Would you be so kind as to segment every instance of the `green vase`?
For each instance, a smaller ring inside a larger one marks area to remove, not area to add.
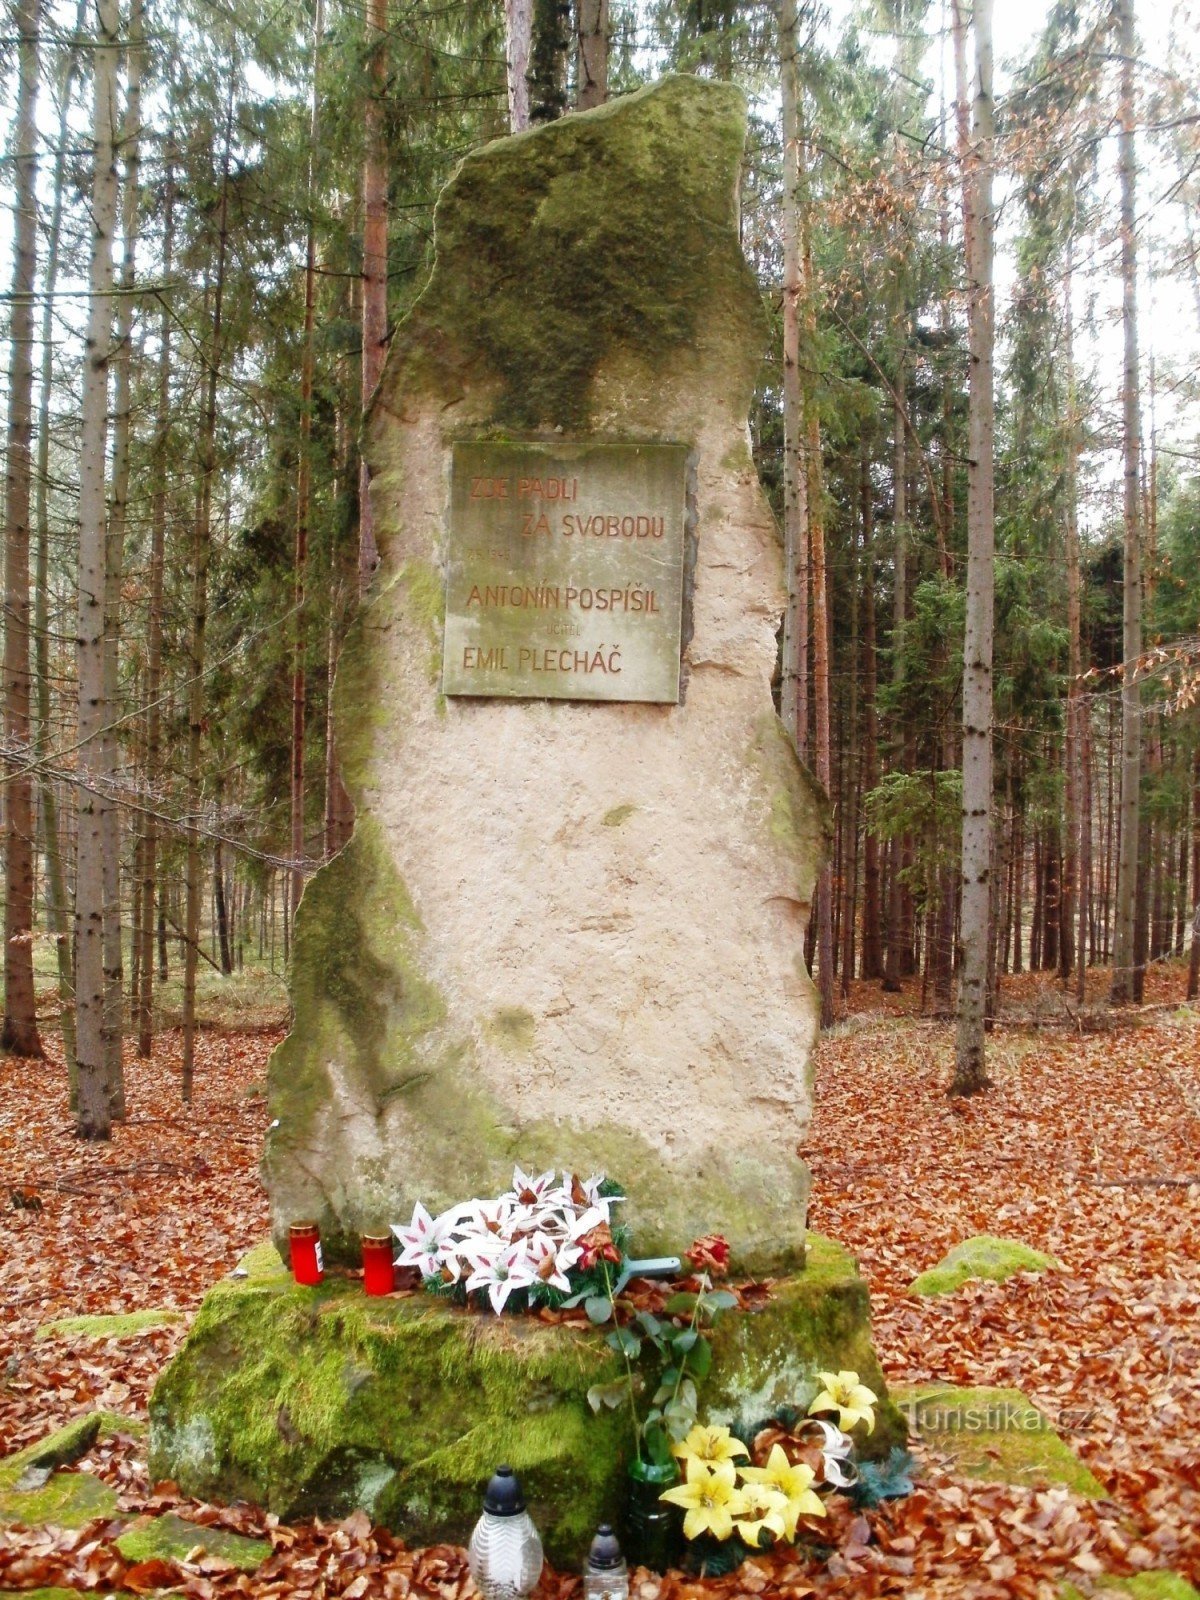
[[[630,1566],[641,1565],[660,1574],[679,1566],[683,1551],[682,1509],[660,1499],[662,1492],[680,1480],[679,1470],[674,1463],[662,1465],[635,1459],[628,1468],[623,1528],[625,1553]]]

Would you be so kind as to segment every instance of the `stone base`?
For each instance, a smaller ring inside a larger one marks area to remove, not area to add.
[[[298,1288],[267,1245],[245,1259],[245,1277],[226,1279],[208,1295],[184,1346],[155,1389],[151,1402],[150,1473],[208,1501],[248,1499],[286,1518],[343,1515],[358,1506],[417,1546],[442,1541],[464,1543],[479,1512],[482,1488],[498,1462],[516,1468],[551,1561],[561,1565],[578,1563],[598,1523],[616,1515],[631,1438],[626,1411],[591,1413],[586,1391],[620,1376],[622,1365],[598,1333],[524,1318],[471,1314],[422,1294],[402,1299],[367,1299],[355,1281],[334,1278],[315,1290]],[[867,1291],[852,1258],[828,1240],[811,1235],[807,1270],[777,1283],[772,1299],[758,1312],[726,1315],[715,1330],[713,1367],[701,1391],[701,1417],[711,1422],[753,1421],[786,1404],[804,1407],[816,1391],[817,1370],[852,1368],[882,1396],[885,1385],[871,1342]],[[868,1443],[872,1456],[905,1438],[904,1419],[885,1400]]]

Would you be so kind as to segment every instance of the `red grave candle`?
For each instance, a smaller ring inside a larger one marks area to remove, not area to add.
[[[317,1222],[302,1221],[291,1224],[289,1234],[291,1263],[294,1279],[299,1285],[314,1286],[323,1282],[323,1258]]]
[[[391,1294],[395,1287],[393,1256],[393,1242],[390,1235],[362,1235],[361,1240],[364,1291],[367,1295],[381,1296]]]

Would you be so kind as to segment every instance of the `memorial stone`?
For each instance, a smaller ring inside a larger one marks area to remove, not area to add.
[[[358,1262],[359,1234],[510,1187],[514,1168],[607,1174],[624,1187],[635,1253],[680,1255],[700,1234],[725,1234],[736,1270],[772,1274],[767,1302],[718,1324],[700,1406],[708,1421],[746,1424],[813,1399],[820,1371],[855,1369],[882,1400],[866,1449],[883,1457],[904,1435],[871,1346],[867,1290],[849,1255],[805,1230],[807,1174],[796,1152],[808,1124],[815,1003],[801,954],[813,876],[825,842],[825,801],[801,767],[770,698],[783,596],[779,540],[749,453],[745,417],[767,335],[757,289],[739,251],[736,191],[744,128],[743,100],[732,87],[678,77],[605,107],[492,145],[466,158],[438,204],[436,265],[424,294],[396,335],[367,429],[382,566],[343,653],[336,688],[337,746],[358,813],[351,843],[309,881],[297,914],[291,977],[295,1024],[270,1063],[271,1128],[264,1160],[278,1247],[297,1219],[317,1219],[329,1261]],[[628,1413],[592,1404],[624,1370],[600,1329],[464,1308],[423,1292],[371,1298],[345,1273],[302,1288],[266,1245],[209,1294],[150,1402],[149,1471],[206,1500],[251,1498],[283,1517],[366,1511],[416,1545],[468,1538],[484,1484],[500,1460],[516,1469],[552,1561],[576,1566],[599,1523],[617,1518],[631,1437]]]
[[[381,568],[343,654],[336,689],[337,746],[358,815],[351,844],[308,883],[297,917],[292,978],[295,1025],[270,1067],[272,1126],[265,1162],[277,1243],[295,1217],[316,1217],[331,1258],[355,1259],[358,1234],[509,1186],[513,1165],[607,1174],[627,1190],[623,1214],[642,1253],[681,1252],[697,1234],[726,1234],[738,1267],[765,1273],[803,1264],[808,1174],[795,1152],[808,1124],[815,1001],[801,953],[813,878],[825,842],[826,808],[775,713],[770,690],[783,597],[780,540],[751,460],[745,419],[767,338],[759,291],[739,249],[737,195],[745,112],[737,89],[680,76],[596,110],[486,147],[464,160],[436,208],[436,260],[427,290],[396,334],[366,431]]]

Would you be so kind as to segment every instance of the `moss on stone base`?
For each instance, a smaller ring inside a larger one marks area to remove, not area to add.
[[[1043,1414],[1019,1390],[928,1386],[897,1390],[893,1397],[914,1433],[951,1459],[955,1470],[969,1477],[1029,1486],[1043,1486],[1059,1483],[1086,1498],[1106,1498],[1107,1490],[1065,1444]]]
[[[56,1335],[100,1339],[121,1339],[133,1337],[145,1332],[183,1321],[183,1313],[172,1308],[148,1309],[123,1314],[69,1317],[56,1320],[39,1328],[34,1336],[39,1340]]]
[[[269,1541],[254,1539],[219,1528],[197,1525],[172,1513],[160,1516],[144,1516],[136,1519],[116,1541],[117,1548],[127,1561],[140,1562],[155,1559],[180,1562],[198,1547],[207,1555],[218,1558],[245,1572],[253,1572],[270,1556],[272,1547]]]
[[[871,1340],[869,1296],[853,1257],[832,1240],[810,1233],[805,1271],[777,1282],[770,1300],[758,1311],[721,1318],[713,1332],[713,1367],[702,1391],[701,1402],[705,1420],[714,1423],[754,1422],[787,1405],[805,1410],[819,1390],[818,1371],[850,1369],[881,1398],[871,1434],[860,1425],[854,1436],[863,1454],[873,1458],[885,1456],[894,1444],[903,1445],[908,1437],[906,1420],[886,1396],[886,1384]]]
[[[985,1279],[1001,1283],[1020,1271],[1041,1272],[1062,1267],[1055,1258],[1037,1251],[1019,1242],[988,1235],[979,1235],[969,1239],[954,1248],[933,1268],[919,1275],[911,1284],[909,1292],[925,1297],[954,1292],[970,1279]]]
[[[106,1413],[94,1412],[75,1419],[39,1441],[0,1461],[0,1525],[79,1527],[96,1518],[114,1515],[117,1507],[117,1495],[106,1483],[84,1472],[59,1471],[82,1458],[103,1433],[110,1433],[124,1420]]]
[[[1104,1596],[1130,1596],[1134,1600],[1200,1600],[1200,1593],[1186,1579],[1172,1572],[1160,1570],[1140,1573],[1131,1577],[1104,1576],[1097,1580],[1096,1592]],[[1067,1582],[1059,1590],[1060,1600],[1085,1600],[1084,1593],[1075,1584]]]
[[[151,1400],[151,1475],[176,1480],[185,1492],[208,1500],[250,1499],[283,1516],[342,1515],[359,1506],[415,1544],[466,1538],[479,1510],[481,1487],[501,1460],[516,1468],[552,1560],[561,1565],[578,1561],[598,1522],[616,1516],[631,1434],[626,1411],[591,1413],[586,1391],[620,1377],[624,1367],[596,1330],[469,1313],[427,1296],[369,1299],[349,1280],[331,1280],[313,1290],[296,1287],[265,1254],[242,1262],[246,1277],[226,1280],[206,1298],[182,1351],[160,1381]],[[810,1236],[810,1270],[778,1284],[772,1300],[759,1311],[725,1317],[715,1331],[713,1368],[701,1395],[702,1409],[715,1420],[757,1420],[783,1404],[806,1405],[820,1368],[854,1367],[883,1397],[883,1381],[870,1341],[867,1293],[852,1258],[828,1240]],[[903,1419],[885,1399],[867,1449],[881,1453],[903,1436]]]

